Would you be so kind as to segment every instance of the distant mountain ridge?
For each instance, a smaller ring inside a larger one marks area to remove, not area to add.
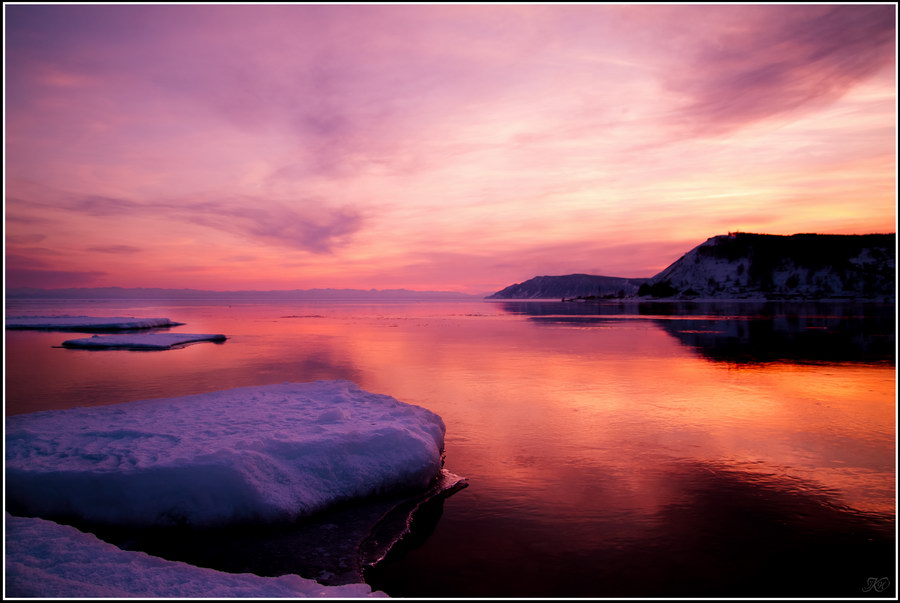
[[[443,291],[418,291],[403,289],[370,290],[352,289],[308,289],[260,291],[254,290],[220,291],[188,289],[142,288],[101,287],[97,288],[62,288],[58,289],[14,288],[6,291],[7,298],[28,299],[34,298],[47,299],[162,299],[185,300],[196,299],[261,300],[315,300],[360,299],[411,300],[434,299],[477,299],[481,297],[462,293]]]
[[[736,232],[712,237],[689,251],[657,275],[647,279],[587,275],[541,276],[505,288],[491,295],[487,299],[531,299],[643,297],[689,299],[896,299],[896,234],[841,235],[815,234],[774,235]]]
[[[563,276],[538,276],[522,283],[518,283],[505,288],[487,297],[489,299],[544,299],[586,297],[590,296],[618,298],[634,296],[641,285],[647,282],[648,278],[629,278],[602,276],[583,274],[574,274]]]

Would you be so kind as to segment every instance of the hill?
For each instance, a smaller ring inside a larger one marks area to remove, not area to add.
[[[895,234],[843,235],[815,234],[775,235],[746,233],[732,233],[713,237],[688,252],[641,287],[638,294],[642,296],[692,298],[817,299],[881,299],[895,297]]]
[[[538,276],[527,281],[509,286],[487,297],[487,299],[552,299],[582,297],[601,297],[616,298],[631,297],[637,294],[638,288],[649,279],[643,278],[628,278],[590,275],[586,274],[574,274],[562,276]]]
[[[661,272],[650,278],[627,278],[581,274],[558,276],[540,276],[507,287],[491,295],[486,299],[632,298],[641,297],[691,299],[789,299],[804,300],[827,299],[890,300],[896,298],[896,234],[843,235],[819,234],[772,235],[739,232],[713,237],[689,251]]]

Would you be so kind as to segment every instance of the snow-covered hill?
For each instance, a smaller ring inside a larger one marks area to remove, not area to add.
[[[688,252],[641,287],[638,294],[642,296],[693,298],[818,299],[829,298],[880,299],[895,298],[895,234],[847,235],[798,234],[788,236],[744,233],[732,233],[713,237]]]
[[[646,282],[647,278],[628,278],[590,275],[586,274],[574,274],[562,276],[538,276],[522,283],[518,283],[505,288],[487,297],[487,299],[552,299],[582,297],[591,296],[617,298],[634,296],[642,284]]]

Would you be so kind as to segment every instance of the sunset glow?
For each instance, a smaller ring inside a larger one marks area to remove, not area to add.
[[[6,5],[6,274],[8,287],[185,287],[202,289],[401,288],[487,293],[541,274],[585,273],[629,277],[651,276],[709,237],[735,230],[781,234],[812,232],[857,234],[895,231],[896,154],[895,9],[894,5],[576,5],[350,6]]]

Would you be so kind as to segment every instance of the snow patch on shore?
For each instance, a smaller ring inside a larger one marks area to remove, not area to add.
[[[42,519],[14,517],[7,513],[5,517],[6,547],[5,595],[11,597],[70,598],[102,597],[107,598],[137,597],[156,598],[285,598],[308,597],[347,598],[386,596],[383,592],[373,592],[367,584],[351,584],[340,586],[324,586],[312,580],[293,575],[263,577],[252,574],[233,574],[166,560],[140,552],[126,551],[79,530]]]

